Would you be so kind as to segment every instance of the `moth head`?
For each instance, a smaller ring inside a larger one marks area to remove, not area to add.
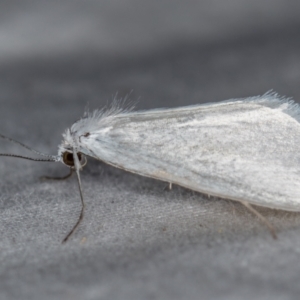
[[[62,162],[66,165],[70,167],[74,167],[75,164],[73,154],[72,152],[64,151],[61,156],[62,158]],[[82,167],[86,165],[87,161],[86,156],[79,152],[77,154],[81,167]]]

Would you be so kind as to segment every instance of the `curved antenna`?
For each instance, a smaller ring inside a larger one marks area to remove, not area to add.
[[[33,149],[26,145],[11,138],[5,136],[1,134],[0,133],[0,138],[1,138],[8,141],[16,144],[26,149],[31,151],[32,152],[37,154],[38,155],[45,157],[46,157],[50,160],[38,160],[38,159],[35,161],[57,161],[59,160],[57,156],[56,156],[45,154]],[[16,157],[21,158],[32,160],[36,160],[31,158],[15,155],[1,154],[1,156],[12,156]]]

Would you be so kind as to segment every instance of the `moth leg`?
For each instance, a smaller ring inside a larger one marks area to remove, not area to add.
[[[168,191],[172,190],[172,184],[173,183],[169,182],[169,185],[164,188],[164,190],[168,190]]]
[[[43,176],[39,178],[42,180],[64,180],[69,178],[73,174],[73,170],[74,169],[70,168],[70,172],[65,176],[61,177],[53,177]]]
[[[273,239],[277,239],[277,236],[275,228],[272,225],[266,218],[255,209],[252,206],[252,205],[247,202],[241,201],[240,201],[245,207],[260,219],[268,228],[273,238]]]

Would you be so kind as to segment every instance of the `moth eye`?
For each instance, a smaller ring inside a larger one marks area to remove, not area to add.
[[[73,167],[74,165],[74,161],[73,154],[69,152],[64,152],[63,155],[63,162],[67,165]],[[82,157],[81,153],[77,153],[77,155],[80,162],[82,158]]]

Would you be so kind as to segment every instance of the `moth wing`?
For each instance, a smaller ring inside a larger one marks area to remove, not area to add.
[[[135,173],[173,183],[199,192],[239,201],[246,201],[253,204],[274,208],[296,211],[300,211],[300,155],[298,150],[300,142],[300,126],[298,120],[299,110],[298,106],[289,101],[270,94],[262,97],[221,102],[212,104],[191,106],[177,109],[164,109],[145,112],[134,112],[114,116],[109,120],[102,120],[102,125],[87,137],[81,139],[82,152],[119,168]]]

